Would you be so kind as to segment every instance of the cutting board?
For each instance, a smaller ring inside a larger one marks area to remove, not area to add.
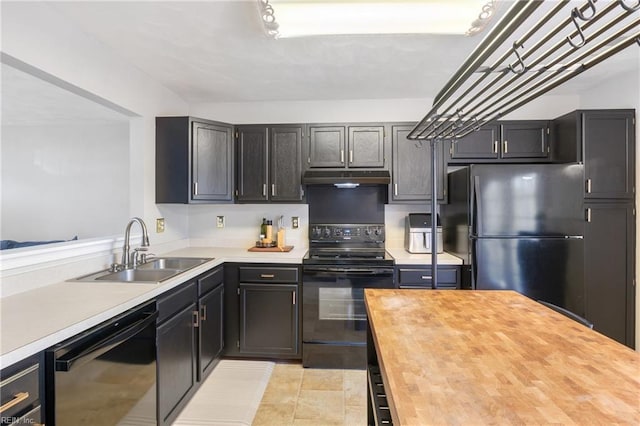
[[[250,252],[289,252],[295,247],[293,246],[285,246],[281,248],[277,247],[252,247],[247,250]]]

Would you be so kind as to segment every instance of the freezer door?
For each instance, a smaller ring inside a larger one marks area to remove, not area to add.
[[[567,165],[551,164],[537,165],[502,165],[498,167],[487,165],[474,165],[471,170],[472,210],[473,229],[471,234],[481,237],[560,236],[583,235],[584,224],[583,217],[583,199],[582,194],[583,166],[576,164]]]
[[[535,300],[541,300],[555,304],[584,317],[584,241],[579,238],[566,239],[560,238],[527,238],[507,239],[481,238],[473,240],[473,268],[474,288],[480,290],[515,290]]]

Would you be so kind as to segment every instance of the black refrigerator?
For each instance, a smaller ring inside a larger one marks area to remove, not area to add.
[[[465,262],[463,284],[478,290],[515,290],[533,299],[550,302],[584,317],[584,253],[583,166],[579,164],[544,164],[534,165],[513,164],[509,165],[471,165],[448,173],[449,203],[441,206],[445,250],[462,257]]]

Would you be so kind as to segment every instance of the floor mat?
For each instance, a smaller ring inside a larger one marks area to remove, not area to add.
[[[266,361],[221,360],[173,424],[173,426],[246,425],[251,425],[258,408],[274,367],[275,363]]]

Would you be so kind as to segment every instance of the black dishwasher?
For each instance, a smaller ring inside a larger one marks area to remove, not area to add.
[[[141,305],[46,350],[45,355],[45,398],[46,408],[45,413],[47,426],[108,425],[156,425],[156,319],[158,315],[155,301]]]

